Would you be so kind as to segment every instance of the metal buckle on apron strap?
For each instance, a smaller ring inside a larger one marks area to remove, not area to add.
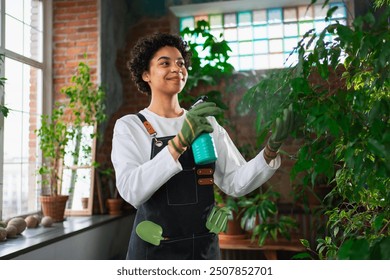
[[[137,113],[138,118],[139,117],[147,131],[151,137],[154,141],[154,142],[157,147],[161,147],[163,144],[164,143],[156,138],[157,134],[157,133],[152,126],[141,113]]]

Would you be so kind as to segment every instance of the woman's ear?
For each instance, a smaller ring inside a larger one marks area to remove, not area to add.
[[[146,70],[144,73],[143,71],[142,78],[145,82],[149,82],[150,80],[149,74]]]

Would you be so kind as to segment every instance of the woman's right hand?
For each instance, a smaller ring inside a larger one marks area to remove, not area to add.
[[[186,115],[182,128],[178,135],[173,139],[170,142],[174,149],[179,153],[183,153],[188,146],[202,133],[209,133],[213,132],[213,128],[206,118],[209,116],[214,116],[219,114],[224,111],[215,105],[217,104],[211,102],[204,102],[189,110]]]

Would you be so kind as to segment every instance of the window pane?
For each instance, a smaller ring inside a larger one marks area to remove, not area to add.
[[[254,58],[254,69],[259,69],[257,70],[264,69],[269,69],[269,62],[268,55],[255,55]]]
[[[267,30],[267,26],[255,26],[253,29],[254,35],[254,39],[260,39],[267,38],[268,35]]]
[[[232,56],[230,57],[229,57],[228,61],[237,71],[240,70],[241,70],[239,66],[239,61],[237,56]]]
[[[297,37],[293,38],[288,38],[284,39],[284,52],[289,52],[293,50],[297,45],[299,40],[298,39]]]
[[[312,29],[313,29],[313,23],[311,22],[303,22],[299,24],[299,35],[303,36],[305,33]]]
[[[34,131],[37,127],[38,119],[38,115],[41,114],[41,103],[40,96],[42,95],[41,70],[34,68],[22,63],[6,58],[5,61],[5,75],[7,78],[7,82],[5,86],[5,102],[10,108],[14,109],[4,121],[4,162],[3,166],[4,170],[3,195],[3,216],[6,217],[16,216],[21,214],[38,210],[37,199],[39,192],[37,187],[35,174],[36,170],[37,154],[37,140]]]
[[[297,64],[298,60],[298,55],[296,53],[290,54],[291,53],[286,53],[285,55],[284,66],[287,67],[293,66]]]
[[[309,20],[313,19],[313,8],[311,5],[310,7],[304,6],[300,6],[298,9],[298,14],[299,20]]]
[[[210,18],[210,24],[211,28],[221,28],[222,26],[222,15],[220,14],[216,15],[211,15]]]
[[[284,11],[284,22],[298,21],[297,20],[297,12],[295,7],[293,8],[285,8]]]
[[[282,54],[270,54],[269,56],[270,64],[270,68],[283,68],[284,64],[284,55]]]
[[[18,21],[23,21],[23,16],[24,12],[23,5],[24,0],[6,0],[5,4],[6,6],[6,11],[5,9],[6,14],[11,16],[14,18],[20,20]]]
[[[266,24],[267,22],[267,15],[266,10],[258,10],[253,12],[253,24]]]
[[[282,9],[276,8],[278,9],[268,9],[268,23],[281,23],[282,21]]]
[[[219,39],[222,38],[223,38],[223,29],[211,29],[210,32],[212,35]]]
[[[5,22],[7,29],[11,32],[6,32],[6,39],[5,46],[7,49],[17,53],[23,55],[23,23],[16,19],[7,15],[6,16],[6,22]]]
[[[239,54],[241,55],[245,55],[252,54],[253,52],[253,45],[252,41],[248,42],[240,42],[239,45]]]
[[[326,7],[322,8],[323,5],[322,4],[318,4],[314,6],[314,15],[315,19],[325,19],[327,13],[328,7]]]
[[[345,18],[346,16],[346,9],[344,4],[342,3],[332,3],[330,4],[330,8],[338,7],[337,8],[332,15],[332,18]]]
[[[202,15],[200,16],[196,16],[195,19],[196,24],[198,21],[209,21],[209,19],[207,15]]]
[[[237,21],[236,14],[234,13],[230,14],[225,14],[224,17],[224,26],[227,27],[233,27],[237,26]]]
[[[241,12],[239,13],[238,14],[238,22],[239,26],[244,26],[251,25],[252,20],[251,13],[252,12]]]
[[[238,47],[238,43],[236,42],[232,43],[229,43],[229,47],[230,47],[232,51],[231,55],[232,53],[232,56],[238,55],[239,54]]]
[[[251,56],[243,56],[245,57],[241,57],[239,58],[240,64],[240,70],[249,70],[253,69],[253,57]]]
[[[290,24],[285,24],[284,27],[284,35],[287,37],[294,36],[298,36],[298,25],[296,23],[292,23]]]
[[[276,39],[272,40],[269,40],[269,51],[270,53],[281,52],[283,51],[283,43],[282,39]]]
[[[42,62],[43,50],[42,6],[42,2],[38,0],[33,0],[31,1],[26,1],[19,3],[20,1],[15,2],[13,1],[7,1],[6,12],[10,12],[6,14],[6,30],[10,32],[6,32],[6,48],[29,58]],[[20,6],[15,6],[16,2]]]
[[[261,40],[259,41],[255,41],[254,44],[254,53],[258,53],[265,54],[269,52],[268,45],[268,40]]]
[[[273,25],[269,25],[268,34],[269,34],[269,38],[282,38],[283,36],[283,26],[280,24],[271,24]]]
[[[225,29],[224,33],[224,37],[226,41],[237,41],[237,29],[235,28],[228,28],[230,29]]]
[[[315,29],[317,33],[319,33],[323,31],[328,25],[328,24],[325,20],[321,20],[319,21],[315,21],[314,26]]]
[[[253,39],[252,28],[253,27],[240,27],[238,30],[238,37],[240,41],[245,40],[251,40]]]
[[[194,24],[194,18],[192,17],[184,17],[186,18],[181,18],[180,21],[180,30],[183,30],[188,27],[188,28],[193,29],[195,27]]]

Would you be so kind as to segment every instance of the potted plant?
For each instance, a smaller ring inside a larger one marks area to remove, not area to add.
[[[277,202],[281,194],[273,190],[270,186],[267,190],[258,189],[249,194],[239,201],[238,204],[241,210],[241,227],[247,229],[251,234],[251,239],[253,243],[256,239],[258,246],[263,246],[267,239],[271,239],[276,242],[280,236],[284,237],[285,239],[290,240],[292,231],[297,228],[296,220],[288,216],[279,214]]]
[[[246,92],[243,102],[245,108],[255,111],[259,122],[269,131],[270,125],[283,108],[291,104],[298,116],[293,136],[301,142],[298,152],[290,156],[296,160],[290,174],[293,180],[302,174],[303,186],[316,187],[317,177],[325,177],[327,183],[333,183],[334,187],[327,197],[333,199],[332,204],[320,212],[328,221],[326,225],[326,233],[318,239],[318,245],[311,244],[305,239],[302,243],[312,252],[316,252],[315,257],[323,259],[367,258],[388,259],[390,226],[390,209],[388,201],[390,193],[389,139],[390,77],[390,52],[386,51],[390,43],[388,20],[390,13],[390,7],[387,7],[380,16],[374,16],[372,12],[354,19],[351,27],[329,21],[334,8],[328,11],[329,24],[322,32],[316,33],[312,30],[306,34],[295,50],[298,56],[298,63],[289,68],[273,72]],[[316,246],[317,250],[311,250],[311,246]]]
[[[77,73],[71,79],[72,85],[63,88],[61,92],[67,97],[66,101],[56,103],[51,115],[41,115],[41,126],[36,130],[43,159],[42,165],[38,167],[39,181],[42,185],[41,200],[43,214],[52,217],[55,222],[63,221],[64,217],[64,212],[67,201],[71,195],[72,189],[66,194],[64,194],[61,187],[62,179],[62,173],[65,155],[70,155],[77,163],[81,150],[84,157],[91,153],[91,147],[80,144],[83,127],[88,126],[95,127],[95,131],[84,137],[97,138],[96,125],[105,119],[104,106],[105,93],[100,86],[96,86],[91,80],[90,69],[86,63],[80,62],[77,69]],[[67,146],[70,141],[77,143],[74,150],[68,150]],[[77,178],[72,176],[73,185]],[[50,213],[51,208],[55,211]]]
[[[102,213],[108,212],[108,214],[113,215],[120,215],[122,212],[124,206],[130,204],[125,204],[123,198],[119,194],[118,190],[115,183],[115,179],[114,170],[112,166],[106,167],[99,166],[97,169],[98,183],[101,188],[102,192],[102,204],[104,204],[102,208]]]

